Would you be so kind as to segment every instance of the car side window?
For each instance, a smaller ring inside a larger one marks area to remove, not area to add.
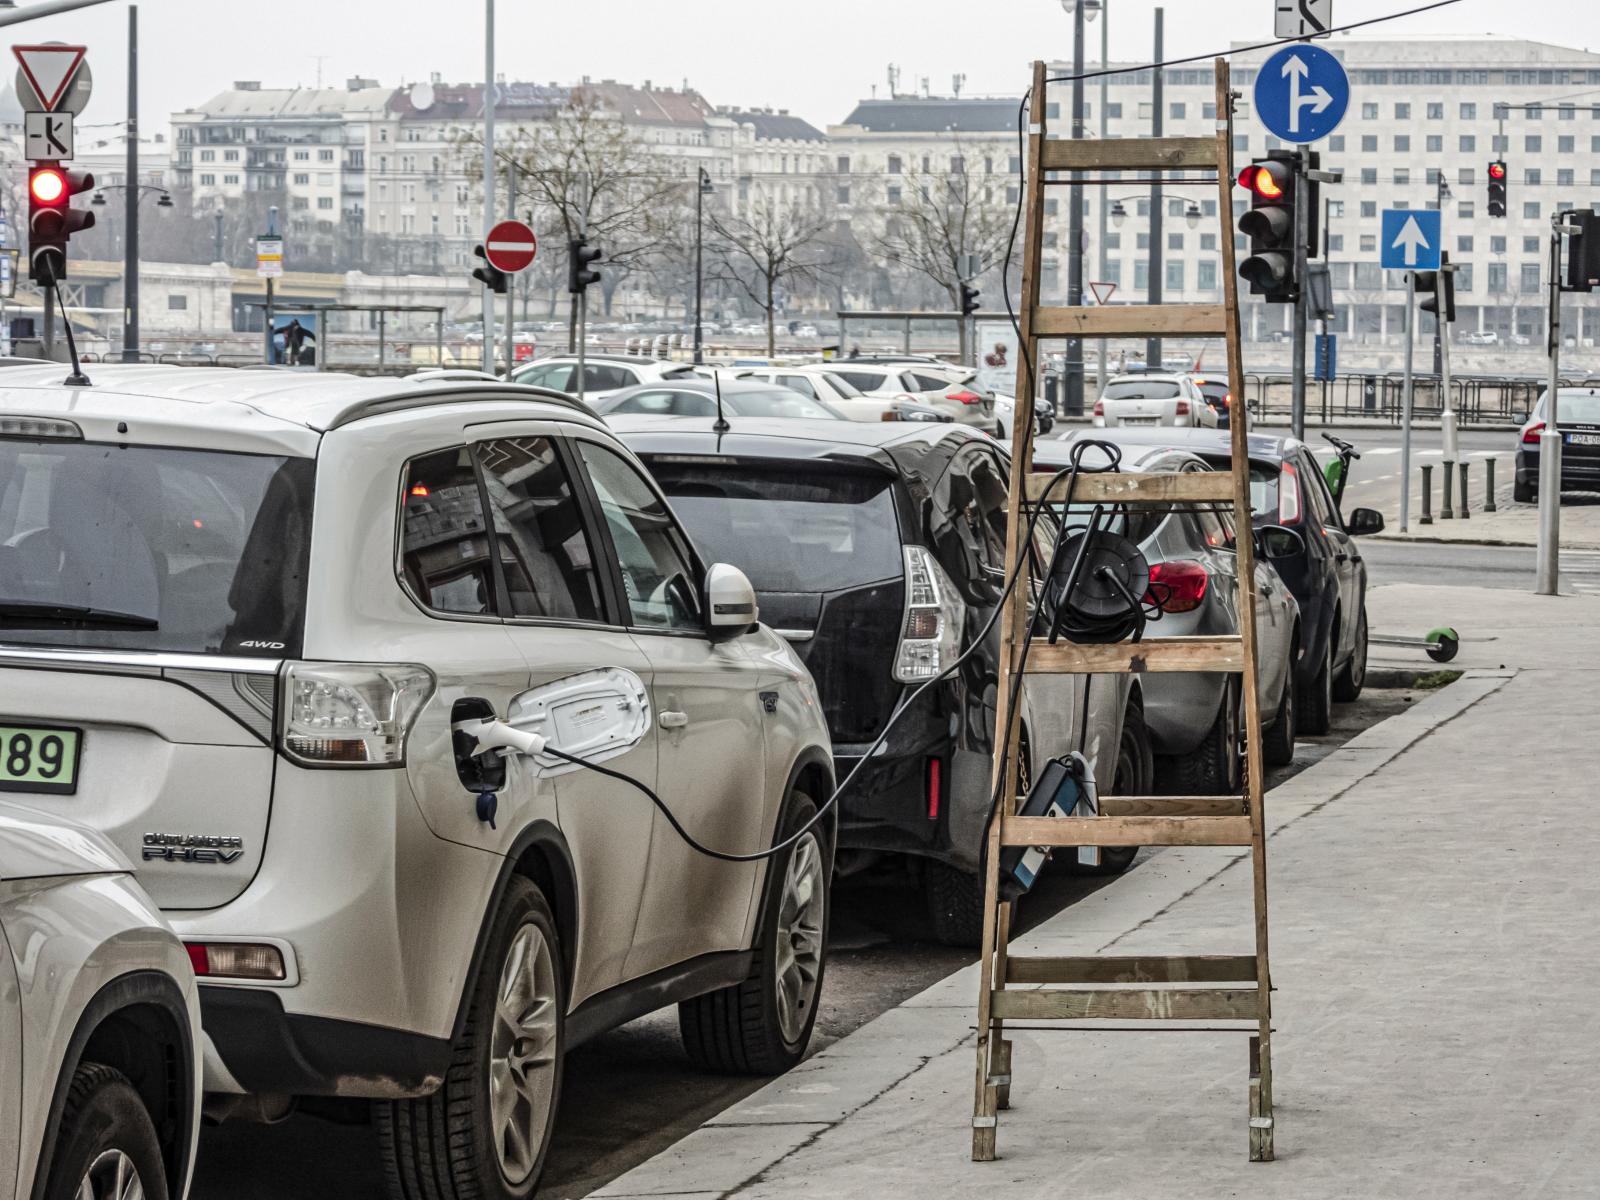
[[[879,389],[883,384],[883,376],[877,373],[862,371],[838,371],[839,375],[860,391],[869,392]]]
[[[667,506],[636,469],[621,456],[606,447],[584,440],[577,442],[604,514],[618,561],[632,625],[659,630],[704,630],[699,598],[698,577],[686,539]]]
[[[530,385],[546,387],[560,391],[570,391],[575,367],[569,363],[559,363],[537,368],[524,375],[519,381]]]
[[[554,441],[544,436],[483,441],[475,447],[488,495],[504,581],[509,595],[512,616],[600,621],[603,613],[596,561],[580,506]]]
[[[948,390],[951,385],[950,380],[931,375],[912,372],[908,377],[917,385],[913,390],[921,392],[934,391],[942,392]]]
[[[586,381],[585,391],[611,391],[633,386],[639,381],[634,373],[622,367],[604,364],[585,364],[584,377]]]
[[[470,453],[463,445],[409,460],[403,473],[402,573],[407,586],[422,605],[441,614],[492,615],[495,609],[489,530]]]
[[[1313,502],[1318,509],[1324,525],[1342,531],[1343,526],[1341,517],[1326,484],[1326,478],[1314,457],[1306,453],[1305,458],[1309,461],[1308,473],[1314,476],[1314,485],[1309,489],[1313,496]]]
[[[776,378],[780,385],[796,391],[813,399],[817,398],[817,392],[811,380],[801,375],[783,375]]]

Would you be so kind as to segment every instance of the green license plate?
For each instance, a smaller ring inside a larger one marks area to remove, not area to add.
[[[64,794],[75,793],[82,734],[80,729],[61,727],[0,725],[0,791]]]

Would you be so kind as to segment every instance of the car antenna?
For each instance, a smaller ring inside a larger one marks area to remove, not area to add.
[[[731,426],[727,421],[723,412],[722,397],[720,385],[720,376],[713,367],[712,376],[714,387],[717,410],[717,417],[712,427],[713,432],[720,435],[731,431]]]
[[[51,286],[57,307],[61,310],[62,318],[71,358],[72,372],[63,382],[65,386],[92,386],[91,380],[82,372],[69,318],[59,290],[59,282],[53,280]]]

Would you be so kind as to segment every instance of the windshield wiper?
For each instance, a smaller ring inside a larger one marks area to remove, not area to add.
[[[30,628],[58,626],[80,629],[98,628],[143,631],[157,631],[160,624],[154,617],[84,606],[32,601],[0,600],[0,626],[15,628]]]

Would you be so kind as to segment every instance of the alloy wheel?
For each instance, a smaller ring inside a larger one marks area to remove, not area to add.
[[[792,1043],[800,1040],[816,998],[822,963],[826,896],[822,849],[814,832],[809,832],[796,843],[788,859],[779,910],[774,960],[779,1023],[784,1040]]]
[[[489,1054],[489,1094],[492,1137],[501,1173],[514,1186],[528,1180],[538,1162],[554,1094],[558,995],[552,949],[538,926],[530,922],[519,927],[508,948],[496,994]]]
[[[137,1169],[129,1156],[120,1149],[113,1148],[104,1151],[95,1158],[84,1175],[74,1195],[74,1200],[143,1200],[145,1194]]]

